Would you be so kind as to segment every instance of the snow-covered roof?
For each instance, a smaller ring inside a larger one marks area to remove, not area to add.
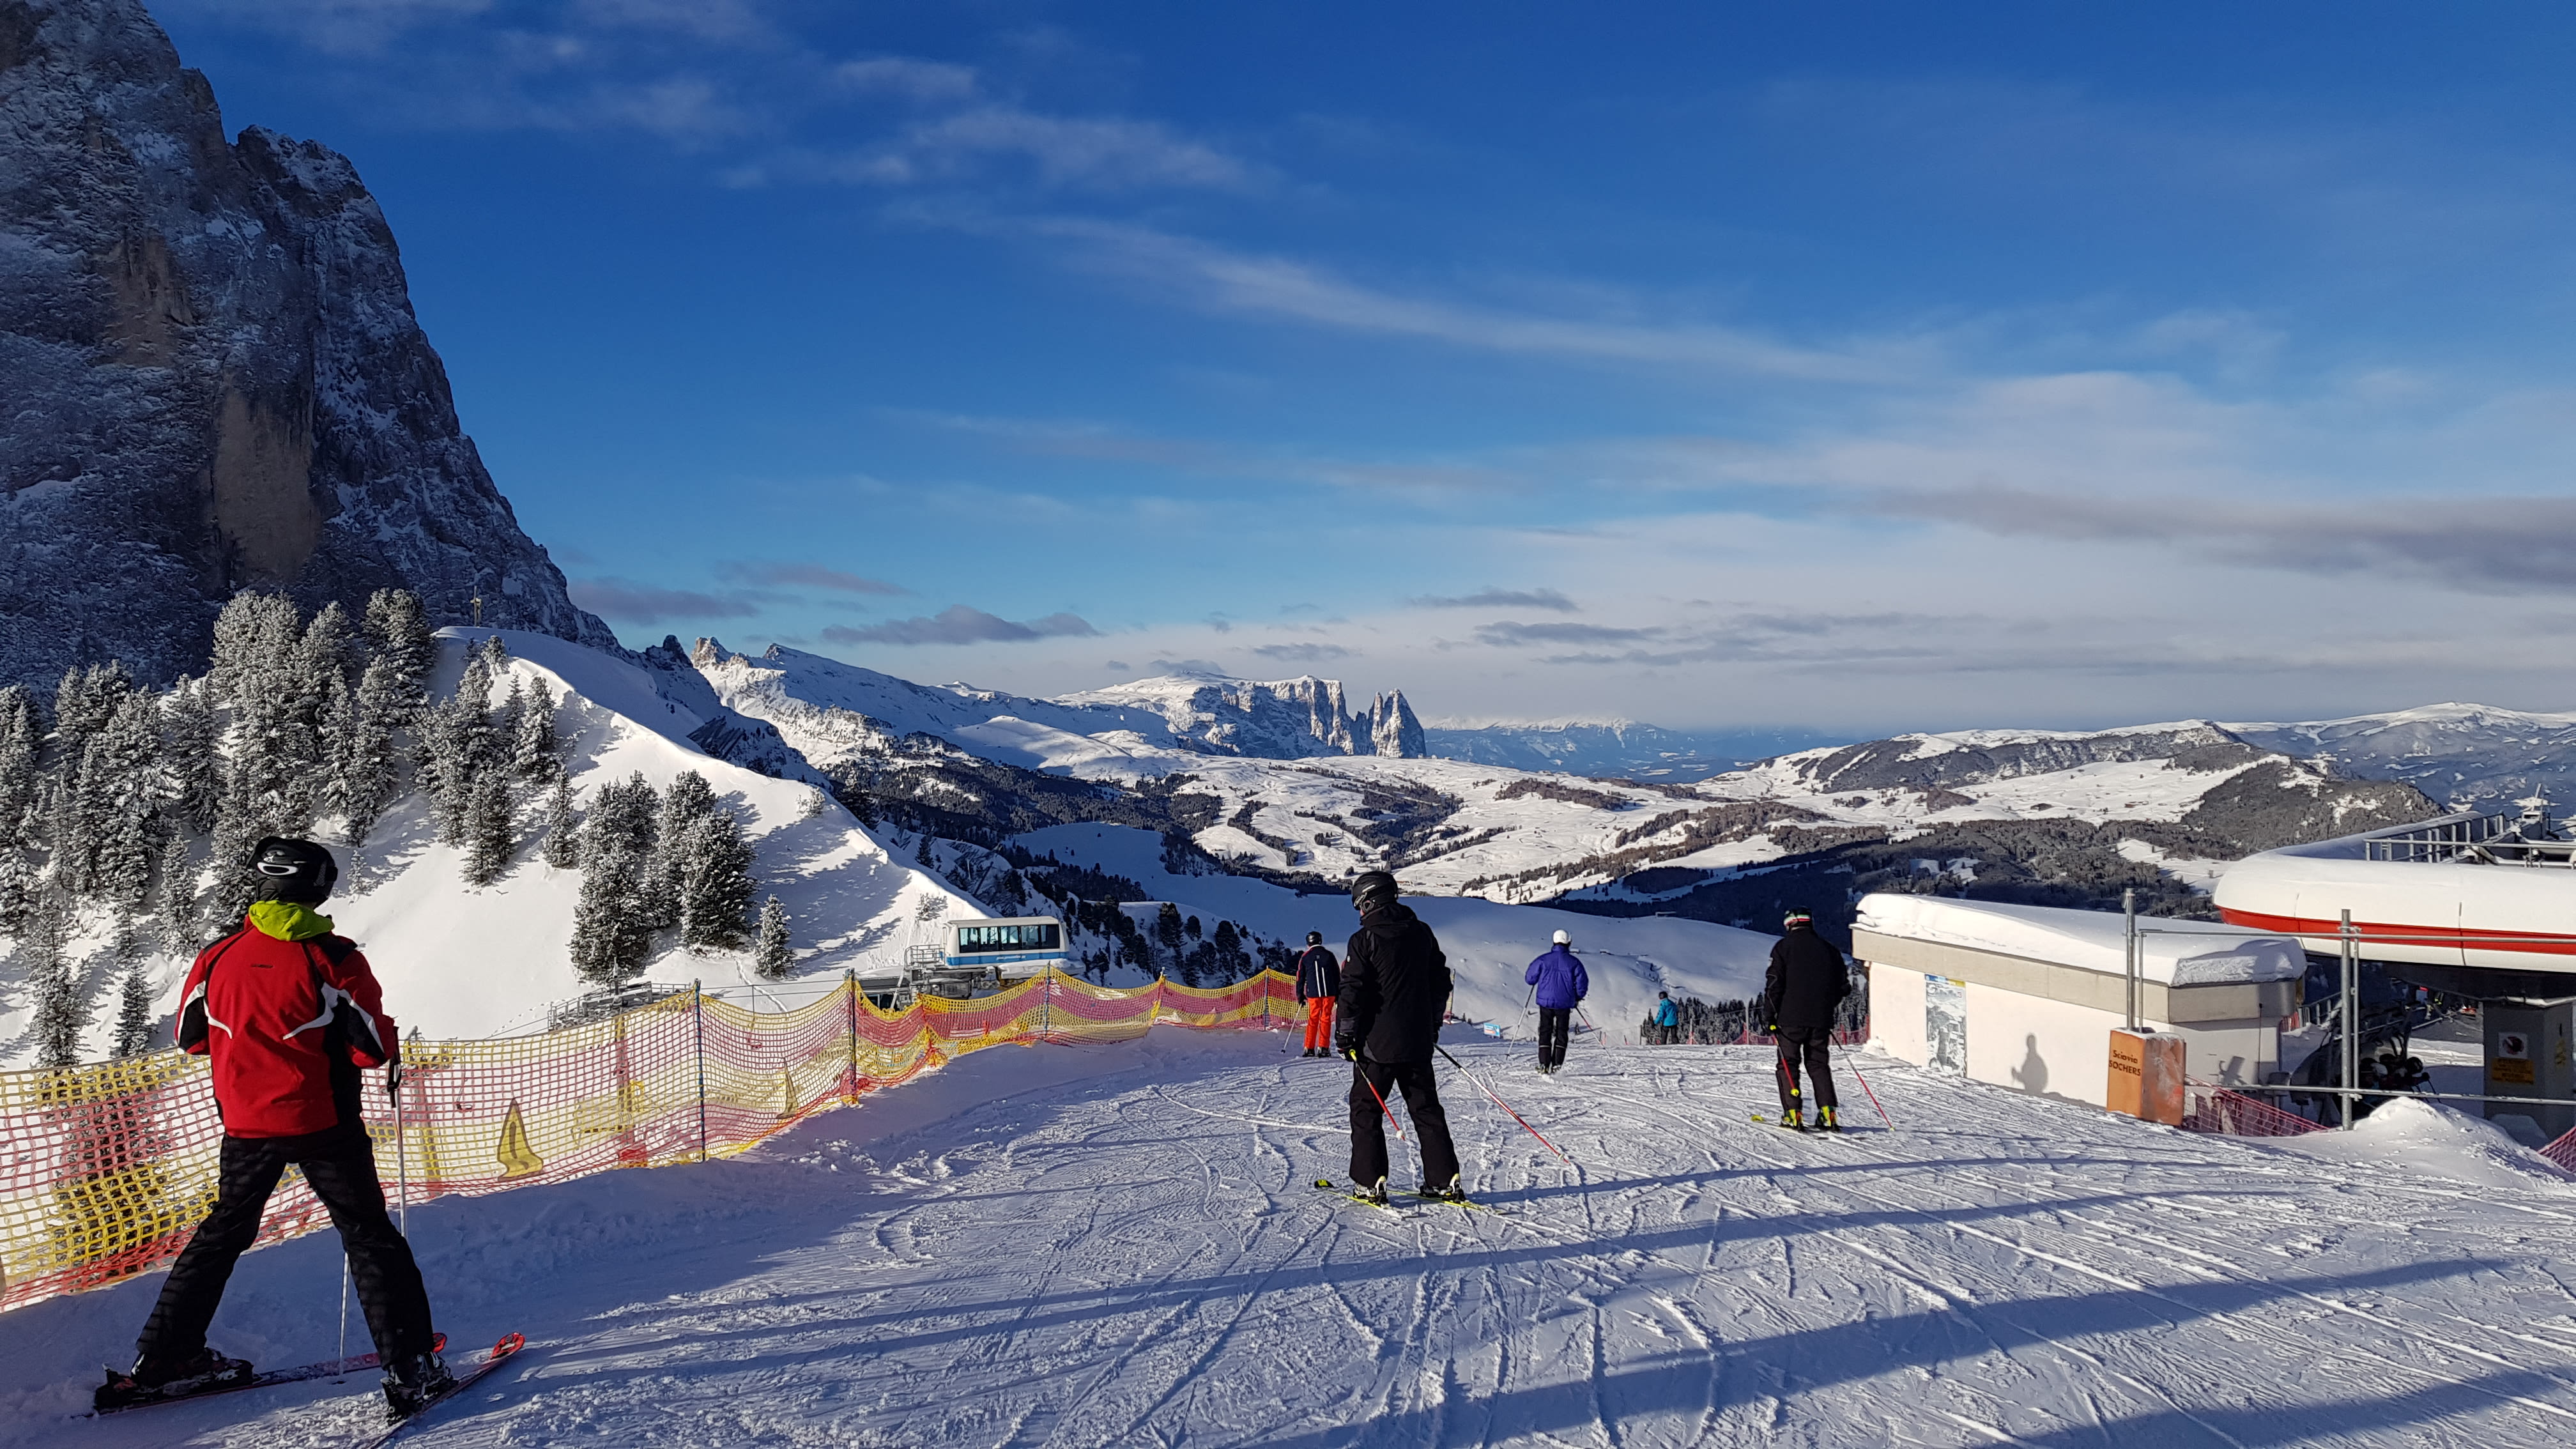
[[[2126,973],[2126,929],[2122,915],[2104,912],[1974,901],[1923,895],[1875,893],[1862,898],[1855,927],[1887,936],[1987,951],[2117,975]],[[2217,923],[2141,917],[2141,973],[2145,980],[2174,987],[2288,980],[2305,974],[2305,954],[2296,940],[2281,936],[2247,936],[2242,929]]]

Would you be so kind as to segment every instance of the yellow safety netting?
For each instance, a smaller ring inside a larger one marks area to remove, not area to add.
[[[804,1007],[764,1013],[689,991],[599,1021],[530,1037],[408,1043],[400,1102],[387,1098],[378,1073],[362,1096],[388,1187],[409,1202],[568,1179],[613,1168],[655,1166],[735,1155],[813,1112],[841,1106],[963,1053],[1007,1043],[1120,1041],[1141,1035],[1156,1022],[1219,1030],[1287,1026],[1295,1015],[1292,978],[1271,971],[1222,989],[1194,989],[1166,982],[1114,991],[1052,971],[991,996],[963,1000],[923,997],[899,1013],[878,1008],[851,981]],[[212,1204],[221,1135],[205,1060],[174,1051],[64,1070],[0,1073],[0,1311],[167,1265]],[[291,1171],[264,1217],[261,1242],[276,1242],[328,1224],[320,1204]]]

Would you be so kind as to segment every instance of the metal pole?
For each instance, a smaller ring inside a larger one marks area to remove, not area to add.
[[[2353,1094],[2358,1086],[2358,1053],[2357,950],[2358,944],[2349,908],[2340,914],[2342,1011],[2341,1085],[2344,1089],[2342,1129],[2349,1130],[2354,1126],[2358,1101]]]
[[[703,995],[700,981],[693,979],[692,986],[693,1008],[693,1042],[695,1062],[699,1145],[701,1164],[708,1160],[708,1137],[706,1113],[705,1067],[703,1045]]]
[[[1042,968],[1041,1026],[1040,1039],[1045,1040],[1049,1038],[1051,1031],[1051,1006],[1052,982],[1055,971],[1051,964]]]
[[[2141,1029],[2140,941],[2137,924],[2135,892],[2133,888],[2123,890],[2123,909],[2125,921],[2125,950],[2124,967],[2126,998],[2126,1024],[2129,1031],[2136,1032]]]
[[[351,1270],[348,1263],[344,1244],[343,1277],[341,1287],[339,1319],[339,1349],[335,1372],[345,1370],[347,1363],[348,1315],[348,1302],[351,1284]]]
[[[845,1089],[845,1105],[854,1104],[858,1090],[858,1054],[859,998],[854,969],[845,970],[845,990],[848,994],[848,1021],[849,1033],[847,1085]]]
[[[402,1093],[397,1089],[393,1094],[396,1118],[398,1183],[397,1211],[403,1236],[408,1237],[408,1215],[407,1130]],[[416,1025],[412,1033],[413,1042],[419,1041],[419,1029]]]

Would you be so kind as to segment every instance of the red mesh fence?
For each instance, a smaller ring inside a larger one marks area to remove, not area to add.
[[[2576,1173],[2576,1128],[2571,1130],[2538,1150],[2539,1154],[2556,1165],[2572,1173]]]
[[[687,991],[593,1023],[522,1038],[408,1043],[401,1102],[389,1102],[376,1073],[362,1096],[389,1187],[407,1179],[409,1202],[558,1181],[616,1168],[654,1166],[734,1155],[814,1112],[844,1105],[963,1053],[1006,1043],[1124,1041],[1160,1022],[1212,1029],[1256,1029],[1298,1021],[1292,979],[1271,971],[1223,989],[1196,989],[1165,982],[1128,990],[1101,989],[1053,971],[989,996],[964,1001],[925,997],[899,1012],[880,1009],[848,982],[808,1005],[765,1013]],[[221,1134],[204,1060],[174,1051],[66,1070],[0,1073],[0,1311],[167,1265],[212,1204]],[[274,1242],[328,1225],[319,1203],[291,1170],[264,1217],[261,1242]]]
[[[2215,1135],[2263,1137],[2286,1137],[2324,1130],[2320,1125],[2253,1096],[2207,1083],[2193,1082],[2188,1085],[2184,1117],[2180,1125],[2184,1130]]]

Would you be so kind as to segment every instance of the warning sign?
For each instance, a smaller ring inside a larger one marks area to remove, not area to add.
[[[2520,1032],[2505,1031],[2498,1034],[2494,1055],[2500,1058],[2528,1060],[2529,1055],[2529,1044],[2527,1035]]]
[[[2534,1066],[2529,1060],[2499,1057],[2489,1063],[2488,1077],[2491,1082],[2530,1085],[2535,1082]]]

